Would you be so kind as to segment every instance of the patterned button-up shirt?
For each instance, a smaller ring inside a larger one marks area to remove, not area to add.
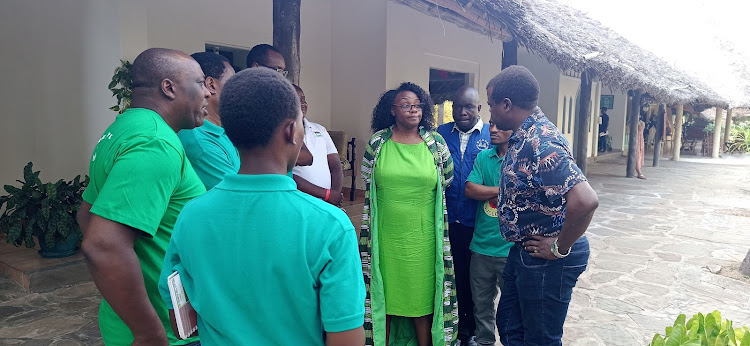
[[[499,197],[500,203],[499,219],[502,236],[508,241],[519,242],[532,235],[557,236],[562,228],[565,220],[566,201],[564,196],[574,185],[587,180],[575,163],[568,142],[553,123],[549,121],[538,107],[510,137],[508,150],[502,167]]]

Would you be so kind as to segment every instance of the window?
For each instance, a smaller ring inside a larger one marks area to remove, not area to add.
[[[453,121],[452,110],[452,104],[451,100],[456,91],[463,86],[474,86],[474,75],[470,73],[455,72],[433,68],[430,68],[429,75],[429,93],[435,104],[434,116],[436,126]]]
[[[235,71],[239,71],[247,67],[246,64],[246,59],[249,52],[249,49],[241,47],[230,46],[226,45],[210,43],[205,43],[205,52],[213,52],[222,55],[227,58],[235,70]]]

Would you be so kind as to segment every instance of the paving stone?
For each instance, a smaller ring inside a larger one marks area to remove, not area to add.
[[[77,330],[87,322],[83,318],[76,316],[53,316],[35,320],[29,323],[21,324],[12,327],[0,328],[0,339],[10,337],[30,338],[39,339],[51,339],[55,337],[73,332]]]

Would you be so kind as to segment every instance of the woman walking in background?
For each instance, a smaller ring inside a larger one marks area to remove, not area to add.
[[[373,135],[369,141],[363,158],[362,175],[367,187],[360,240],[364,276],[367,289],[365,327],[366,345],[405,345],[416,341],[419,346],[455,345],[456,305],[452,264],[446,219],[444,191],[453,178],[453,163],[445,141],[433,128],[433,102],[423,89],[412,83],[404,83],[397,89],[384,93],[374,110],[372,120]]]

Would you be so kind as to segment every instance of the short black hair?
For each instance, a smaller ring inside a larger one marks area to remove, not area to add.
[[[231,65],[227,58],[222,55],[216,53],[210,52],[199,52],[191,55],[191,57],[197,61],[201,67],[206,77],[211,77],[215,79],[220,79],[224,73],[227,67],[224,63]]]
[[[296,84],[292,84],[292,85],[298,93],[300,92],[304,93],[303,89],[299,86]]]
[[[185,53],[177,50],[162,48],[150,48],[139,54],[134,61],[130,70],[132,83],[131,84],[132,88],[147,87],[159,87],[163,79],[175,79],[179,74],[182,66],[179,62],[180,59],[186,57],[190,59]]]
[[[292,85],[284,76],[270,69],[246,69],[239,72],[229,79],[225,85],[221,94],[219,111],[221,122],[230,141],[239,149],[250,149],[267,146],[270,142],[279,125],[286,119],[295,118],[301,110],[299,98]]]
[[[603,107],[600,107],[600,110],[606,111],[609,109],[605,106],[601,106]]]
[[[246,60],[246,64],[248,68],[252,67],[252,63],[257,63],[260,65],[269,65],[268,57],[269,51],[272,51],[281,54],[279,50],[272,46],[268,44],[258,44],[251,49],[248,54]]]
[[[504,69],[497,75],[491,79],[486,88],[492,87],[493,91],[490,97],[495,103],[500,103],[503,99],[507,98],[511,100],[512,104],[526,110],[533,110],[537,105],[539,93],[539,86],[538,82],[531,72],[525,67],[517,65],[513,65]]]
[[[433,112],[434,104],[429,94],[423,89],[414,83],[406,82],[400,85],[398,89],[386,91],[381,97],[373,112],[371,123],[371,127],[374,132],[387,128],[395,124],[395,118],[391,113],[395,98],[398,93],[405,91],[411,91],[416,95],[423,106],[422,114],[422,118],[419,124],[427,130],[432,130],[434,126]]]

